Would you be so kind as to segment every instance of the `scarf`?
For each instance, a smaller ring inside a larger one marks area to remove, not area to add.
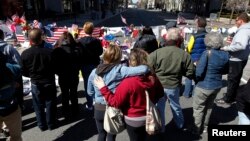
[[[98,76],[102,76],[110,71],[113,67],[117,65],[118,64],[99,64],[96,69],[96,73]]]

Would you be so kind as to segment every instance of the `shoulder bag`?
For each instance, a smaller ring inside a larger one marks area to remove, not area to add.
[[[159,112],[157,108],[152,102],[149,97],[149,95],[147,91],[145,91],[146,97],[146,124],[145,128],[146,126],[146,131],[149,135],[153,135],[161,132],[162,126],[161,117]]]
[[[124,118],[123,114],[121,110],[114,107],[109,106],[107,105],[104,117],[104,130],[108,133],[113,134],[117,134],[121,132],[125,129]]]

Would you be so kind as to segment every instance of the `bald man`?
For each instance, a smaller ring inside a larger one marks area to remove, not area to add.
[[[24,51],[21,55],[21,62],[22,72],[24,76],[31,78],[32,97],[34,109],[36,114],[37,124],[41,131],[44,131],[48,129],[53,130],[56,126],[56,92],[55,77],[51,55],[53,50],[45,47],[44,42],[42,38],[42,33],[41,29],[33,29],[29,32],[29,36],[31,47]]]

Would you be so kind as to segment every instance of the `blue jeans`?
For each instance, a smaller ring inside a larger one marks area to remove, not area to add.
[[[245,114],[245,113],[238,111],[239,123],[237,124],[242,125],[250,125],[250,116]]]
[[[84,81],[84,87],[85,91],[84,95],[85,95],[87,101],[87,105],[88,107],[92,107],[93,105],[93,97],[89,96],[87,92],[87,88],[88,80],[89,76],[94,68],[96,68],[96,65],[83,65],[81,69],[81,71]]]
[[[173,118],[176,124],[177,128],[182,128],[184,125],[184,118],[183,114],[182,109],[179,102],[179,97],[180,87],[175,87],[177,88],[170,89],[164,88],[164,90],[165,96],[160,99],[157,104],[157,106],[160,112],[162,120],[162,124],[164,128],[165,126],[165,112],[166,100],[168,99],[170,103],[170,107],[173,114]]]
[[[52,128],[55,126],[56,118],[56,109],[57,111],[56,102],[56,88],[55,84],[32,84],[31,87],[32,94],[32,98],[34,109],[36,114],[37,124],[39,128],[48,128],[46,127]],[[45,112],[46,110],[46,114]]]
[[[193,94],[193,90],[194,86],[192,84],[192,80],[193,79],[185,78],[185,88],[183,94],[184,97],[191,97]]]

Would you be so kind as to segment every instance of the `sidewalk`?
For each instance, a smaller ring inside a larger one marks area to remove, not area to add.
[[[235,25],[235,21],[233,18],[231,24],[229,24],[230,19],[228,18],[221,17],[216,21],[211,22],[209,17],[205,19],[207,20],[207,25],[208,27],[215,26],[220,27],[229,28]],[[180,13],[180,15],[187,19],[188,20],[186,20],[189,25],[190,26],[194,26],[195,24],[194,20],[195,16],[195,14],[191,13]]]
[[[86,21],[90,21],[94,23],[94,25],[97,25],[99,23],[123,12],[127,10],[125,8],[122,12],[120,9],[116,9],[115,15],[109,10],[106,11],[106,15],[104,19],[101,19],[101,12],[99,11],[94,14],[93,12],[92,14],[90,10],[84,13],[72,15],[67,15],[67,17],[62,17],[64,16],[57,18],[60,20],[54,20],[50,19],[44,20],[42,22],[43,25],[52,24],[50,23],[56,22],[57,24],[57,26],[63,27],[65,26],[70,27],[73,25],[71,24],[76,24],[80,27],[84,26],[83,25]]]

